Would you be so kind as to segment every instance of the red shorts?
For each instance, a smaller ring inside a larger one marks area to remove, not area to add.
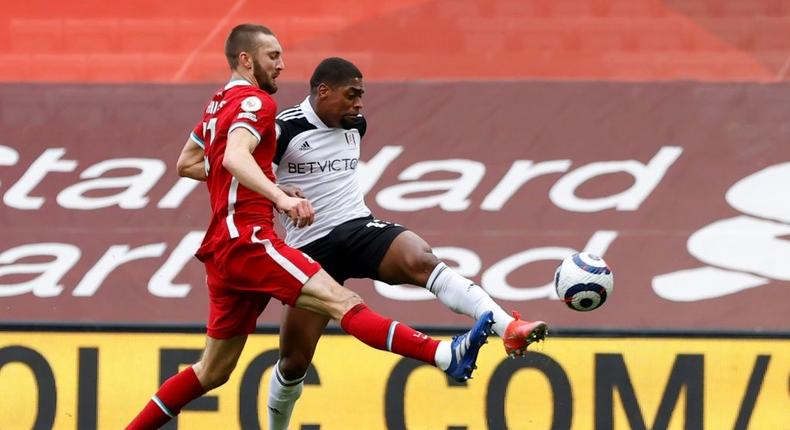
[[[239,228],[240,236],[229,241],[204,262],[206,268],[210,307],[207,329],[207,334],[214,338],[223,339],[242,334],[251,334],[255,329],[257,320],[272,296],[287,305],[294,305],[304,284],[321,269],[320,265],[300,251],[288,246],[272,231],[263,231],[257,226]]]

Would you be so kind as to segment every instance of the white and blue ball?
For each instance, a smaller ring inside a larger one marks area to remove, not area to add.
[[[585,252],[573,254],[565,258],[555,272],[554,281],[558,297],[570,308],[577,311],[590,311],[602,306],[613,289],[613,273],[606,263],[601,257]]]

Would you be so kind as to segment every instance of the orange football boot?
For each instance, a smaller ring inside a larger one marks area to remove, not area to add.
[[[507,326],[503,337],[503,341],[506,352],[511,358],[525,355],[530,344],[544,340],[548,332],[548,327],[546,323],[542,321],[526,321],[521,319],[520,313],[513,311],[514,320]]]

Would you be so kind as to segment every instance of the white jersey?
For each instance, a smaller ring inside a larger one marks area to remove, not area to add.
[[[360,116],[359,126],[351,129],[331,128],[325,125],[314,112],[308,97],[300,105],[283,111],[276,118],[277,149],[274,159],[278,184],[296,186],[301,189],[316,211],[315,221],[311,226],[299,228],[284,214],[278,215],[286,230],[286,242],[290,247],[298,248],[325,236],[341,223],[357,218],[368,216],[371,212],[365,204],[358,178],[358,166],[361,138],[365,130],[364,119]]]

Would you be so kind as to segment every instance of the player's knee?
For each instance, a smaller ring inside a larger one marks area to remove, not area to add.
[[[224,368],[222,369],[212,369],[205,373],[205,388],[208,390],[216,388],[226,383],[229,379],[232,372],[232,368],[228,370]]]
[[[433,270],[440,262],[439,258],[429,250],[425,250],[424,252],[416,253],[408,257],[405,262],[405,266],[410,276],[412,282],[418,285],[425,285]]]
[[[206,390],[210,390],[219,387],[228,381],[235,367],[235,362],[232,363],[228,362],[222,362],[206,363],[204,362],[200,368],[199,378],[203,386]]]
[[[423,272],[431,273],[434,269],[441,261],[431,250],[429,250],[421,255],[420,261],[419,263]]]
[[[289,355],[280,357],[278,366],[280,374],[287,380],[292,381],[300,378],[305,375],[310,364],[310,359],[302,354],[291,354]]]

